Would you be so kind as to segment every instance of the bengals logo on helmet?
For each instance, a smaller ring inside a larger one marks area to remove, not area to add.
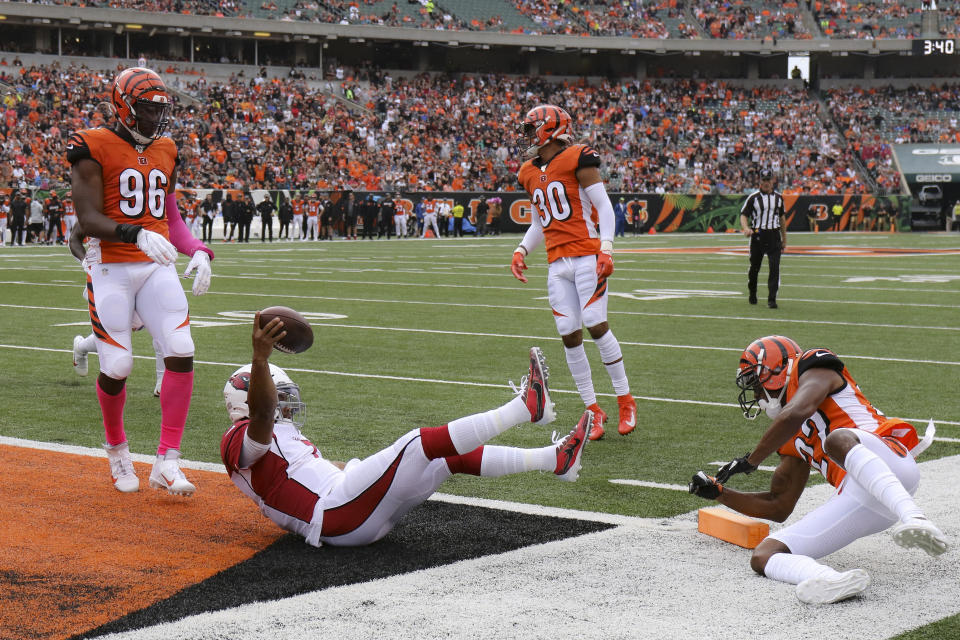
[[[789,337],[775,335],[757,339],[750,344],[741,355],[737,378],[737,384],[742,389],[752,389],[758,384],[770,390],[780,389],[787,383],[787,379],[790,360],[797,358],[802,352],[798,344]]]
[[[251,375],[249,372],[244,372],[233,375],[228,382],[235,389],[246,392],[249,391]]]

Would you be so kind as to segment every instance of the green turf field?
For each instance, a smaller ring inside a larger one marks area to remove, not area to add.
[[[460,477],[444,486],[447,492],[641,516],[668,516],[696,508],[699,500],[677,491],[611,484],[613,478],[683,485],[694,471],[749,450],[768,422],[764,416],[751,423],[740,417],[733,379],[740,351],[755,337],[775,333],[790,335],[804,347],[825,346],[841,354],[868,397],[886,413],[918,421],[935,418],[941,437],[928,456],[960,453],[960,398],[957,391],[960,276],[957,254],[870,256],[868,250],[960,248],[960,236],[921,234],[792,234],[791,247],[810,249],[783,257],[779,311],[763,306],[766,271],[761,272],[760,306],[746,304],[744,240],[738,235],[648,235],[617,241],[616,272],[611,280],[610,325],[621,343],[632,389],[639,402],[639,430],[630,437],[618,437],[615,426],[588,448],[580,481],[574,485],[556,483],[549,475],[528,474],[494,481]],[[525,370],[527,346],[541,345],[547,358],[559,419],[550,428],[523,426],[505,434],[497,441],[522,447],[548,444],[552,427],[568,431],[582,411],[545,298],[546,263],[542,250],[528,259],[530,283],[519,284],[506,268],[517,237],[482,239],[218,244],[210,294],[190,300],[196,355],[196,385],[183,448],[185,458],[218,461],[219,434],[229,425],[220,394],[229,373],[250,358],[250,312],[281,303],[314,317],[315,345],[304,354],[273,357],[300,383],[308,409],[307,434],[329,458],[344,459],[371,454],[412,427],[435,425],[509,400],[508,378],[518,382]],[[91,376],[80,379],[70,367],[72,336],[90,331],[81,291],[82,271],[63,248],[2,249],[2,386],[5,390],[0,435],[97,447],[103,437],[93,385],[97,359],[91,356]],[[136,366],[128,384],[127,427],[132,451],[152,453],[158,437],[159,402],[154,397],[151,341],[143,331],[135,336]],[[586,344],[602,406],[613,415],[617,409],[610,382],[594,345]],[[761,473],[737,481],[745,487],[764,485],[768,477]],[[855,248],[862,255],[834,256],[839,247]],[[680,248],[720,249],[724,252],[675,252]]]
[[[604,440],[588,445],[579,483],[557,483],[550,474],[527,474],[495,480],[457,477],[443,486],[448,493],[648,517],[671,516],[703,506],[704,502],[678,490],[610,483],[617,479],[683,485],[695,471],[750,451],[769,421],[763,416],[751,423],[741,418],[734,379],[739,354],[752,339],[777,332],[795,338],[802,347],[827,346],[842,356],[867,397],[887,413],[923,424],[932,417],[938,425],[938,438],[925,457],[960,454],[960,348],[960,257],[960,236],[943,234],[820,234],[791,234],[791,253],[783,257],[780,310],[764,306],[766,266],[761,273],[760,306],[747,305],[745,240],[737,235],[659,235],[618,240],[608,320],[620,342],[639,412],[637,433],[620,438],[613,424]],[[306,354],[273,356],[301,386],[308,408],[305,432],[327,457],[344,460],[369,455],[413,427],[434,425],[497,406],[511,398],[508,378],[518,383],[526,368],[528,346],[541,345],[550,366],[550,383],[559,417],[551,427],[521,426],[501,436],[496,442],[529,447],[547,445],[553,428],[565,432],[574,425],[583,408],[568,371],[546,299],[546,263],[542,249],[529,258],[528,285],[514,280],[507,266],[518,238],[288,243],[215,244],[214,278],[209,295],[189,298],[196,353],[196,385],[183,446],[184,458],[217,462],[220,435],[229,424],[220,393],[231,371],[249,361],[251,312],[282,303],[310,316],[317,340]],[[0,248],[0,386],[3,390],[0,435],[97,447],[104,438],[93,385],[98,363],[92,355],[89,377],[79,378],[70,366],[72,337],[90,332],[82,291],[83,272],[63,247]],[[127,430],[133,452],[152,454],[159,435],[159,401],[153,397],[154,367],[149,335],[135,335],[136,366],[128,383]],[[615,416],[616,405],[609,379],[589,341],[587,346],[602,407]],[[958,637],[955,616],[902,637]],[[736,478],[737,488],[761,488],[770,480],[766,472]]]

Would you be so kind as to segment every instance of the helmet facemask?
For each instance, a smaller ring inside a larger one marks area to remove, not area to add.
[[[299,386],[292,382],[277,382],[276,386],[278,395],[277,420],[282,420],[291,422],[298,428],[302,427],[305,422],[306,412],[305,404],[301,399]]]
[[[160,138],[169,124],[169,116],[172,104],[168,102],[163,102],[141,99],[133,99],[129,96],[122,96],[130,111],[129,124],[122,119],[119,120],[121,124],[138,144],[146,145]],[[140,128],[145,124],[154,126],[152,131],[144,131]]]
[[[791,376],[794,359],[789,357],[785,365],[772,369],[760,363],[749,365],[738,370],[736,381],[737,385],[740,390],[738,401],[746,419],[753,421],[763,410],[771,419],[775,419],[782,409],[782,402]],[[769,389],[766,385],[771,379],[781,374],[786,371],[785,381],[781,387]],[[770,395],[770,391],[779,392],[775,398]],[[753,396],[748,399],[748,392]]]

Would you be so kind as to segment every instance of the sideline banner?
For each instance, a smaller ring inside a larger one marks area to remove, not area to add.
[[[628,230],[632,233],[693,232],[739,230],[739,212],[747,195],[681,194],[648,194],[610,193],[611,202],[616,205],[622,197],[627,209]],[[784,195],[788,231],[810,231],[815,222],[822,231],[834,226],[833,206],[841,205],[839,230],[873,229],[879,216],[894,217],[897,230],[908,230],[910,226],[910,196],[840,195]],[[496,196],[502,199],[499,226],[500,232],[513,233],[524,232],[531,222],[531,204],[526,192],[405,192],[394,198],[401,208],[410,213],[421,199],[464,205],[470,224],[476,224],[475,212],[480,201]],[[187,200],[202,200],[210,193],[216,203],[231,195],[233,200],[249,193],[256,204],[266,198],[272,199],[275,205],[284,199],[315,194],[336,204],[344,192],[324,192],[312,190],[289,190],[177,189],[181,212],[191,209]],[[355,192],[358,203],[370,194],[378,202],[392,192]],[[51,190],[33,190],[31,197],[48,198]],[[55,189],[62,199],[68,189]]]

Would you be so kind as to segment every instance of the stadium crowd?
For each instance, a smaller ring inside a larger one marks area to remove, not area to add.
[[[707,0],[693,3],[693,11],[697,20],[712,38],[733,39],[791,38],[804,39],[813,37],[803,24],[798,3],[792,0],[774,5],[767,3],[755,3],[744,0]]]
[[[814,16],[825,36],[835,38],[853,39],[888,38],[917,38],[920,33],[920,2],[894,2],[890,0],[858,0],[854,3],[847,0],[817,0],[812,7]]]
[[[820,103],[801,89],[771,85],[745,88],[717,80],[636,80],[560,83],[542,78],[500,75],[414,75],[394,78],[380,69],[339,67],[323,80],[237,76],[221,81],[167,67],[170,83],[196,98],[199,106],[180,105],[175,111],[169,133],[181,143],[180,184],[185,187],[278,188],[429,191],[434,190],[517,191],[515,174],[523,159],[517,147],[516,122],[531,105],[542,102],[565,105],[576,120],[577,136],[600,151],[611,190],[644,193],[739,193],[751,188],[756,166],[773,168],[782,191],[812,193],[863,193],[873,189],[857,172],[858,159],[865,165],[882,192],[899,193],[900,181],[890,157],[890,141],[960,141],[956,115],[960,100],[960,85],[906,90],[832,90],[828,98],[832,117],[820,117]],[[0,124],[0,184],[43,186],[65,183],[68,175],[62,147],[69,132],[109,120],[102,106],[114,72],[78,67],[5,65],[0,61],[0,76],[17,90],[3,96]]]
[[[941,86],[912,86],[904,89],[851,87],[826,91],[831,115],[840,125],[852,149],[856,152],[880,189],[895,192],[901,177],[893,162],[891,144],[928,143],[960,144],[960,84],[945,84]]]
[[[279,20],[449,30],[502,31],[511,33],[588,35],[645,38],[676,38],[769,39],[825,37],[846,39],[891,38],[915,38],[920,36],[921,1],[897,2],[890,0],[807,0],[804,7],[796,0],[773,4],[750,0],[707,0],[684,4],[684,0],[596,0],[575,3],[562,0],[504,0],[504,8],[530,19],[526,26],[504,19],[495,6],[477,7],[478,13],[460,16],[445,9],[442,2],[427,0],[298,0],[294,2],[271,0],[30,0],[37,3],[216,16],[272,18]],[[941,36],[956,36],[960,29],[960,4],[940,2]],[[820,31],[814,34],[804,25],[802,14],[806,10]]]

